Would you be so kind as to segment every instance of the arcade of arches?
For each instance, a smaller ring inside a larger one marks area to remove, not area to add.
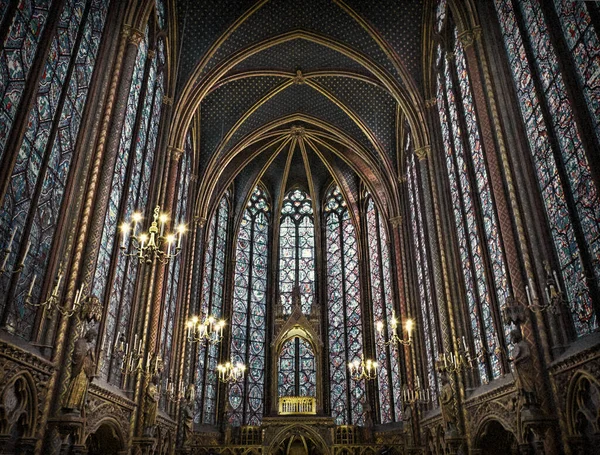
[[[370,455],[383,454],[592,454],[600,442],[600,2],[567,0],[0,0],[0,454]]]

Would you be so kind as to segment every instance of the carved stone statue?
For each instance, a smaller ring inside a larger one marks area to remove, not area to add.
[[[186,391],[184,404],[183,409],[184,435],[185,433],[184,439],[187,443],[190,439],[193,433],[194,417],[195,395],[194,385],[190,383]]]
[[[85,336],[78,338],[75,343],[72,358],[72,368],[71,377],[63,405],[63,409],[69,411],[82,411],[84,407],[89,384],[93,378],[96,364],[95,361],[94,344],[97,334],[96,329],[91,329],[86,332]]]
[[[514,364],[515,381],[518,392],[525,406],[536,403],[536,394],[534,370],[529,344],[522,338],[521,330],[514,328],[511,332],[511,340],[514,346],[512,360]]]
[[[144,409],[143,413],[144,433],[151,436],[155,425],[158,411],[159,393],[158,387],[159,381],[159,375],[153,375],[146,389],[144,400]]]
[[[442,384],[440,392],[439,399],[442,416],[445,426],[446,432],[450,435],[457,432],[457,417],[454,402],[454,392],[446,371],[442,371],[440,375],[441,382]]]

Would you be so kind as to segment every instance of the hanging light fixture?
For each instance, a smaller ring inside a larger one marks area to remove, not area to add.
[[[392,313],[392,317],[390,323],[389,340],[385,342],[384,324],[381,320],[376,322],[377,339],[377,343],[381,345],[385,345],[398,344],[407,346],[412,344],[412,334],[414,327],[414,323],[412,319],[407,319],[405,325],[408,338],[405,339],[398,335],[398,330],[399,322],[396,318],[394,313]]]
[[[351,379],[358,381],[365,379],[370,380],[377,378],[377,369],[378,365],[377,362],[370,359],[364,359],[364,356],[361,355],[361,359],[360,361],[356,359],[352,362],[348,362],[348,366]]]
[[[242,379],[246,370],[246,366],[242,363],[238,362],[229,361],[224,364],[217,365],[218,375],[220,381],[226,383],[232,384]]]
[[[142,232],[138,232],[143,218],[141,213],[137,212],[132,215],[131,222],[125,222],[121,225],[122,239],[121,248],[125,255],[139,258],[140,262],[152,263],[156,258],[160,263],[165,263],[179,254],[182,248],[182,239],[183,235],[186,231],[186,226],[180,223],[175,229],[175,233],[171,233],[165,232],[166,225],[170,218],[168,214],[164,213],[160,213],[160,206],[157,205],[153,212],[153,220],[147,231]]]
[[[192,342],[200,343],[200,345],[209,344],[217,344],[222,340],[224,328],[226,324],[224,319],[217,320],[214,316],[209,315],[202,321],[200,317],[196,316],[189,319],[186,324],[188,340]]]

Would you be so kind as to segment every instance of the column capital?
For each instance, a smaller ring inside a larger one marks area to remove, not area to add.
[[[162,101],[163,104],[167,105],[172,106],[174,101],[173,98],[166,95],[164,95]]]
[[[197,216],[195,217],[194,218],[194,223],[195,223],[197,227],[202,228],[206,225],[207,219],[203,217]]]
[[[468,47],[472,46],[476,38],[473,30],[466,30],[459,34],[458,37],[461,43],[466,50]]]
[[[176,162],[180,159],[184,152],[184,150],[175,146],[169,146],[168,149],[171,154],[172,160]]]
[[[425,103],[426,108],[432,108],[436,106],[437,104],[437,99],[434,97],[433,97],[426,100]]]
[[[420,161],[427,159],[431,152],[431,147],[430,145],[426,145],[415,150],[415,155],[419,160]]]
[[[131,26],[126,24],[123,28],[123,32],[128,42],[136,46],[140,44],[145,35],[142,31]]]
[[[400,226],[402,222],[402,216],[400,215],[392,217],[389,220],[392,226],[392,227],[396,228]]]

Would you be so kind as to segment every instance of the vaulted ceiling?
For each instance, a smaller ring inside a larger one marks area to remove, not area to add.
[[[236,213],[242,209],[248,193],[260,179],[275,198],[280,198],[291,184],[311,191],[318,202],[331,181],[339,183],[351,204],[357,200],[361,181],[391,216],[396,210],[393,199],[399,173],[399,158],[406,124],[422,124],[422,28],[425,1],[419,0],[306,0],[301,2],[289,0],[177,0],[180,49],[175,124],[181,138],[191,125],[197,125],[197,173],[203,183],[198,196],[201,207],[208,207],[233,183]]]

